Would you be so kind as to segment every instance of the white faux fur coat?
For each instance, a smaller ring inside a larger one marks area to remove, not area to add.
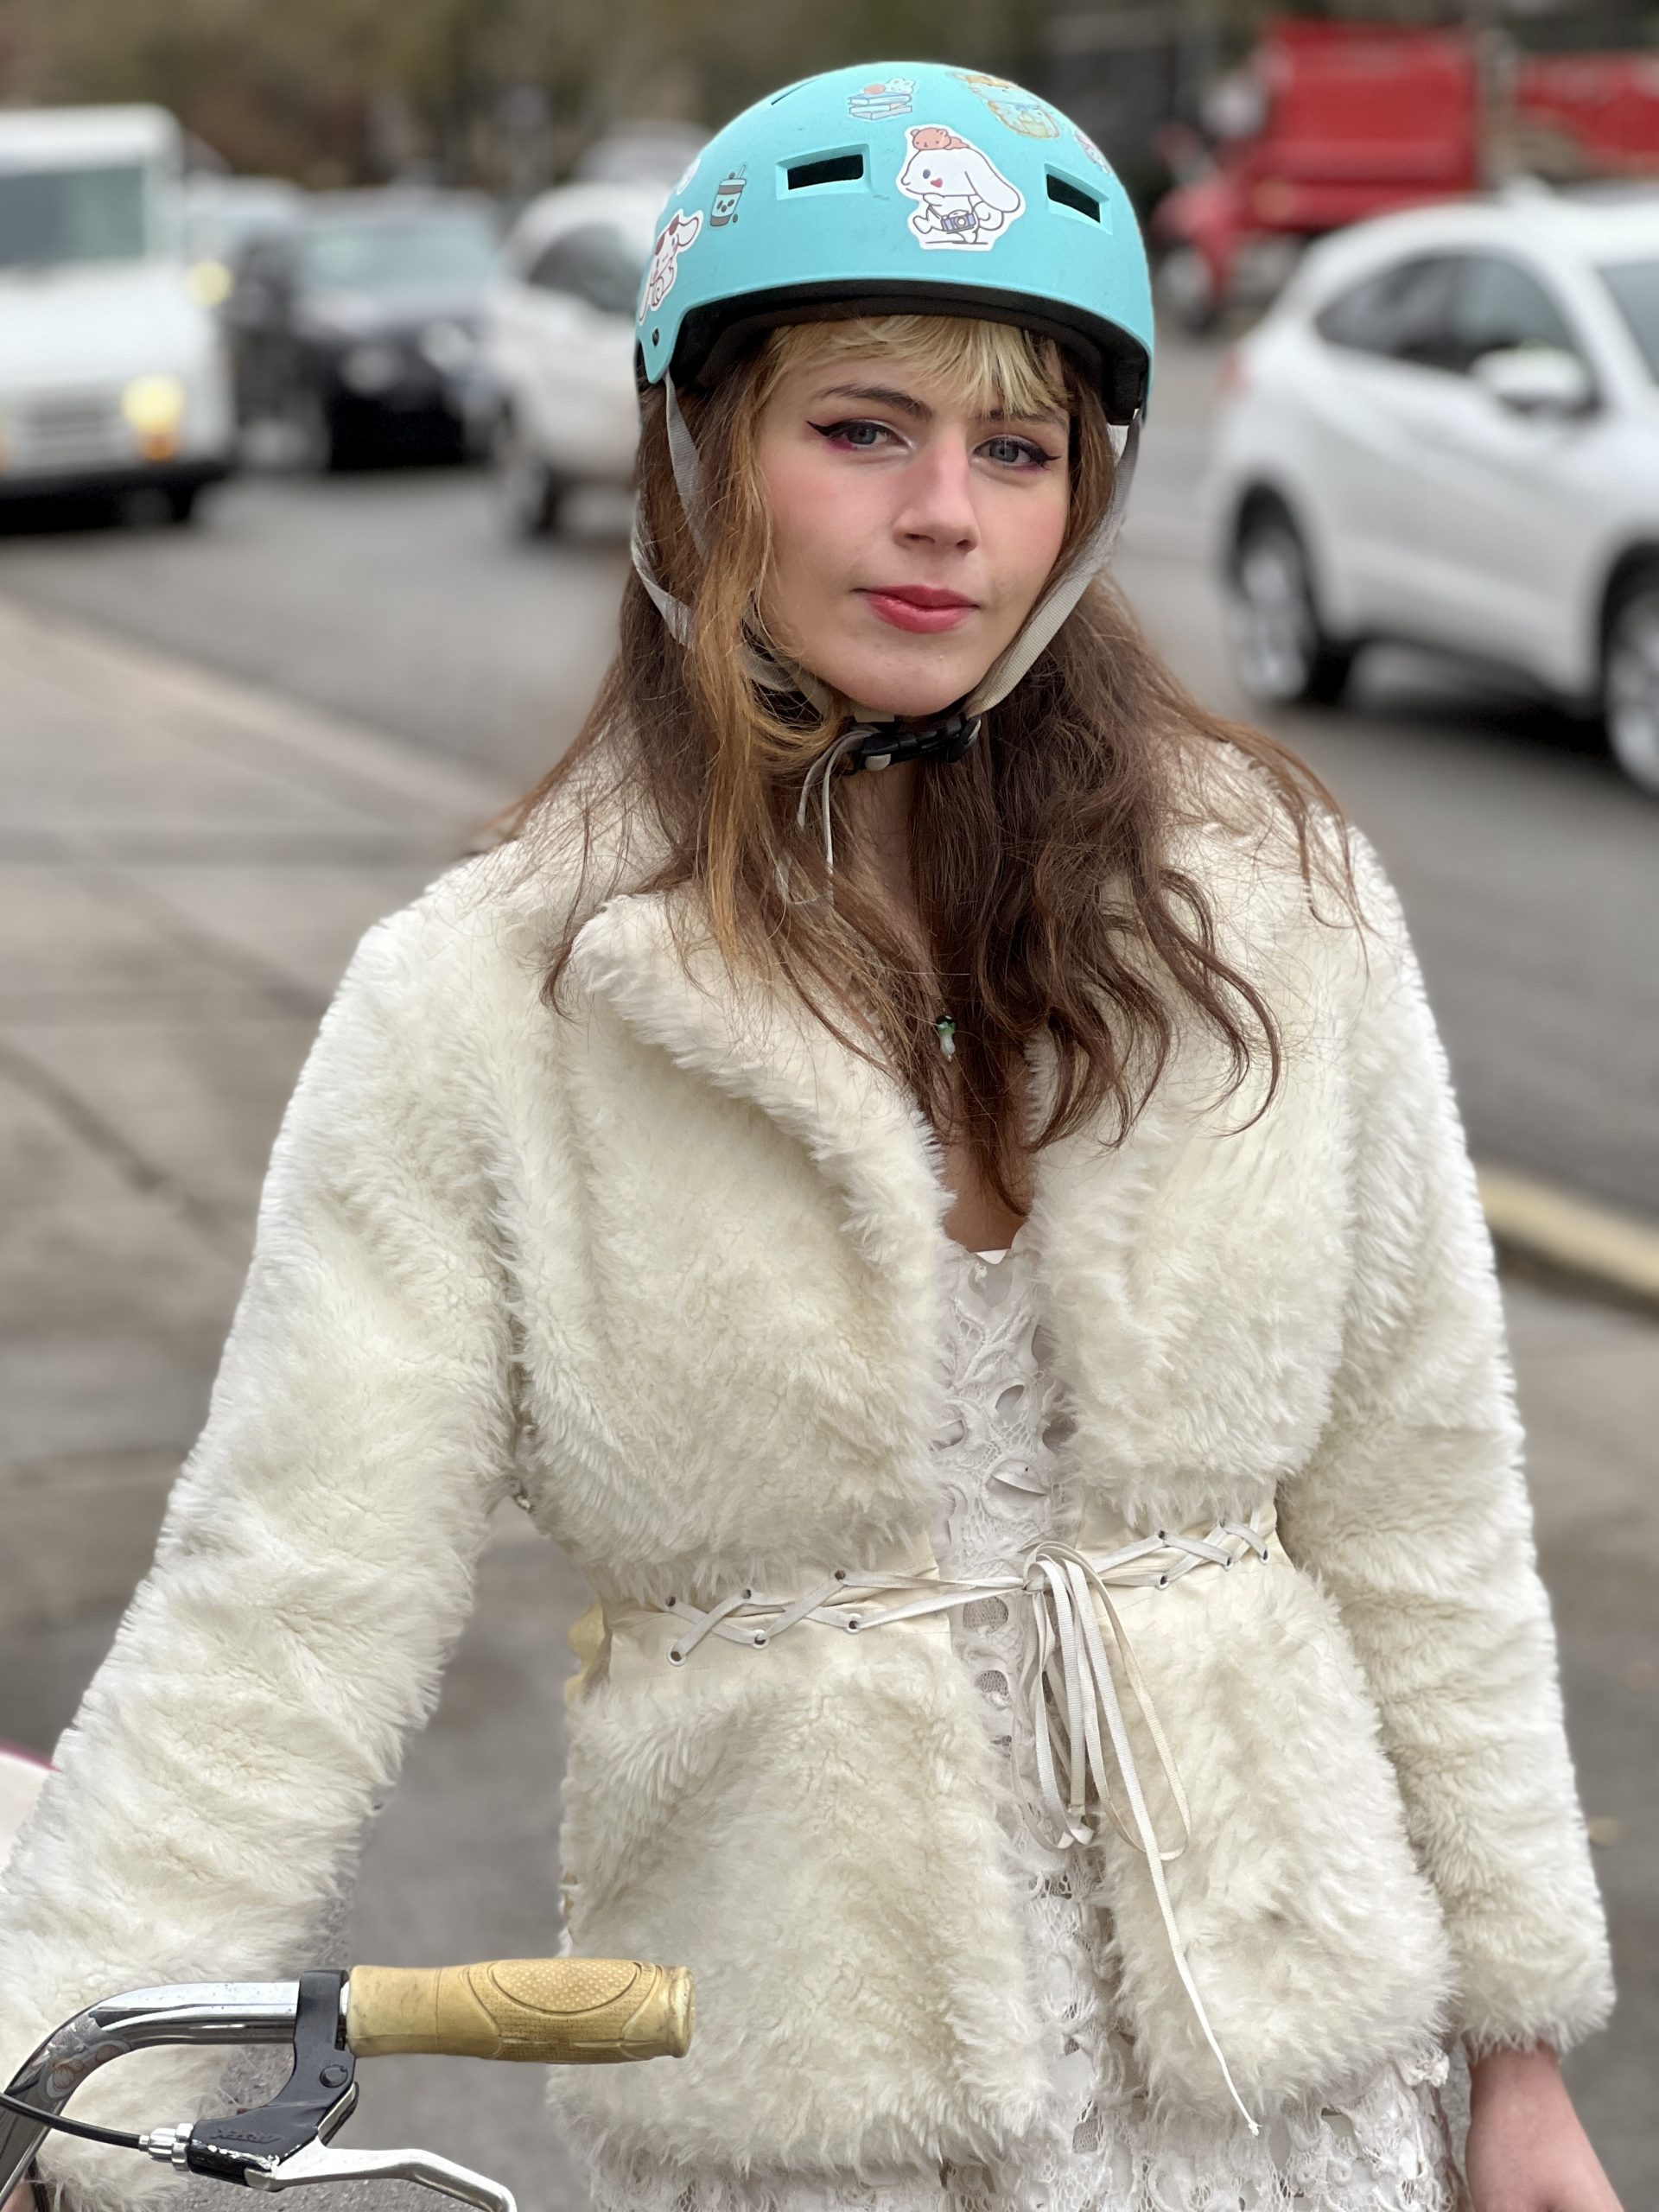
[[[633,893],[596,903],[575,944],[568,1019],[537,995],[569,891],[555,878],[499,883],[499,858],[462,867],[366,936],[325,1020],[276,1144],[252,1262],[201,1436],[173,1496],[156,1558],[72,1730],[0,1897],[0,2064],[94,1994],[166,1980],[264,1976],[300,1968],[320,1903],[435,1696],[492,1509],[512,1483],[609,1602],[805,1588],[835,1567],[926,1564],[948,1206],[938,1147],[911,1101],[793,1004],[735,988],[705,949],[681,961],[671,899]],[[1194,1974],[1245,2098],[1257,2107],[1351,2083],[1434,2034],[1570,2046],[1611,2003],[1605,1934],[1561,1724],[1549,1611],[1537,1577],[1491,1254],[1437,1039],[1391,895],[1365,860],[1370,935],[1313,918],[1295,874],[1217,830],[1196,851],[1239,957],[1279,1011],[1289,1053],[1282,1093],[1253,1126],[1215,1103],[1217,1055],[1192,1038],[1121,1148],[1078,1135],[1039,1156],[1032,1226],[1039,1301],[1076,1416],[1065,1473],[1095,1541],[1246,1516],[1276,1494],[1283,1552],[1136,1599],[1133,1636],[1192,1800],[1192,1842],[1167,1872]],[[993,1808],[989,1745],[943,1621],[848,1638],[808,1625],[759,1653],[709,1643],[677,1669],[637,1618],[574,1698],[562,1845],[574,1948],[690,1964],[700,2021],[688,2059],[551,2076],[557,2111],[585,2145],[805,2171],[995,2154],[1040,2097],[1036,2017]],[[1154,2093],[1209,2107],[1225,2096],[1178,1980],[1141,1859],[1117,1846],[1109,1864],[1127,2001]],[[199,2109],[216,2061],[149,2053],[96,2078],[75,2107],[148,2125]],[[138,2202],[171,2177],[135,2158],[57,2144],[44,2163],[105,2208]]]

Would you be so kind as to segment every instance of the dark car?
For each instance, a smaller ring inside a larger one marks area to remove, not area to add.
[[[294,223],[254,241],[241,257],[224,315],[232,359],[238,417],[245,423],[283,424],[290,454],[304,465],[327,469],[361,459],[483,450],[495,410],[495,392],[479,345],[483,302],[497,263],[497,226],[489,202],[461,194],[386,190],[325,194],[308,200]]]

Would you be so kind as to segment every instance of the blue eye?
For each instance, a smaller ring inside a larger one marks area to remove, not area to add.
[[[999,464],[1024,465],[1022,473],[1034,473],[1054,466],[1054,457],[1033,442],[1003,435],[988,441],[985,449]]]
[[[884,426],[872,421],[861,419],[823,424],[810,423],[809,426],[825,439],[847,443],[860,450],[872,450],[874,441],[856,439],[853,434],[860,432],[873,432],[876,440],[891,435]]]

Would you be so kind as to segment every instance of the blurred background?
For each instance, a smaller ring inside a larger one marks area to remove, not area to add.
[[[1617,2024],[1571,2062],[1579,2104],[1631,2212],[1659,2200],[1652,2068],[1659,2018],[1659,17],[1641,0],[1487,0],[1288,17],[1239,0],[963,0],[954,10],[766,0],[6,0],[0,20],[0,1812],[21,1807],[148,1562],[168,1486],[201,1423],[277,1121],[321,1011],[361,930],[413,894],[570,742],[613,647],[633,459],[632,302],[664,196],[707,135],[757,95],[820,67],[909,54],[1015,81],[1064,106],[1120,168],[1156,254],[1160,365],[1119,579],[1156,641],[1206,702],[1262,721],[1312,761],[1381,849],[1403,893],[1446,1037],[1504,1273],[1544,1567],[1560,1619],[1567,1701],[1624,1988]],[[582,1599],[559,1558],[508,1515],[441,1707],[367,1841],[340,1952],[399,1963],[555,1948],[563,1631]],[[510,2181],[530,2211],[575,2212],[581,2191],[522,2071],[398,2059],[369,2080],[354,2140],[417,2139]]]

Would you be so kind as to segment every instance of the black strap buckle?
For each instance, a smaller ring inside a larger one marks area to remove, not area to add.
[[[913,718],[888,724],[866,726],[868,733],[842,755],[842,765],[849,768],[879,769],[913,760],[949,764],[963,757],[977,740],[982,728],[981,717],[958,710],[944,717],[931,719]]]

